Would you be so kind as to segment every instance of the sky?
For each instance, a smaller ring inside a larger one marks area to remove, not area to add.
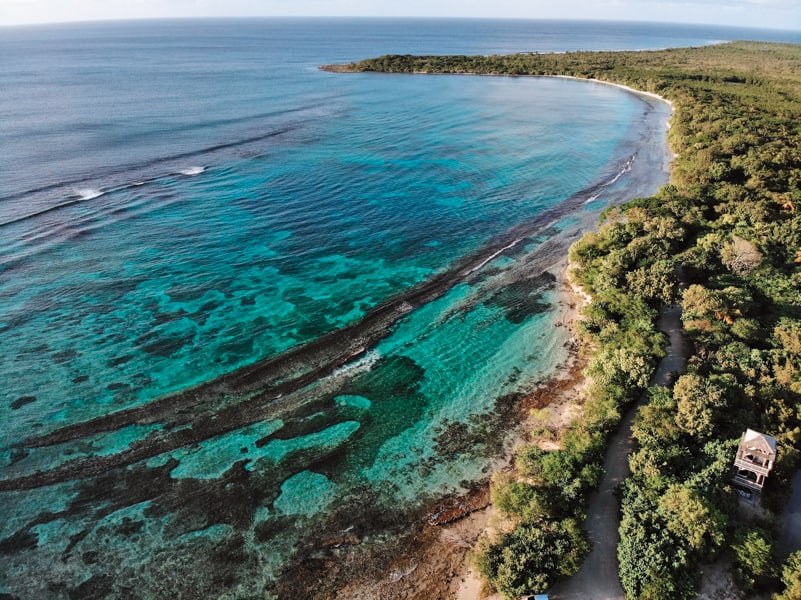
[[[0,0],[0,25],[95,20],[139,18],[285,16],[444,17],[617,20],[696,23],[797,30],[801,30],[801,0]]]

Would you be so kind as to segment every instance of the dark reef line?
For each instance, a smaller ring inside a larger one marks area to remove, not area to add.
[[[12,446],[16,450],[55,445],[130,426],[164,423],[167,427],[131,444],[126,450],[115,454],[72,459],[52,469],[0,480],[0,491],[29,489],[92,476],[182,448],[269,418],[281,409],[283,397],[298,391],[323,378],[372,348],[389,334],[393,325],[414,310],[440,297],[457,284],[466,280],[494,257],[540,232],[612,184],[613,179],[597,183],[573,195],[554,208],[549,209],[497,236],[480,249],[458,261],[449,269],[379,304],[356,323],[326,334],[310,342],[184,391],[154,400],[146,404],[63,427],[42,435],[28,438]],[[627,170],[636,155],[616,165],[616,173]]]

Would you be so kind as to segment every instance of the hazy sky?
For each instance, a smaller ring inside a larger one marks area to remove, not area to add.
[[[404,16],[596,19],[701,23],[801,30],[801,0],[0,0],[0,25],[11,24],[108,19],[223,16]]]

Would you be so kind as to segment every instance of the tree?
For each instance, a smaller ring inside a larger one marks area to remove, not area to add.
[[[683,301],[683,318],[685,322],[691,320],[722,321],[731,326],[735,318],[743,316],[750,308],[753,301],[748,291],[740,287],[729,286],[721,290],[710,289],[701,285],[695,284],[688,287],[684,294]]]
[[[649,357],[630,348],[616,348],[604,347],[593,359],[588,368],[596,380],[603,385],[614,385],[629,389],[642,390],[647,387],[653,370],[653,364]]]
[[[746,589],[751,589],[762,579],[772,576],[775,571],[770,534],[765,529],[753,528],[738,533],[737,542],[732,546],[735,562],[736,573],[741,585]]]
[[[551,508],[544,493],[536,487],[525,482],[511,481],[495,482],[492,488],[492,502],[500,511],[510,517],[524,521],[533,521],[539,518],[550,514]]]
[[[784,591],[774,596],[774,600],[801,600],[801,551],[796,551],[787,558],[782,569],[782,582],[785,587]]]
[[[780,349],[785,356],[798,359],[797,358],[801,357],[801,322],[784,317],[779,322],[775,327],[773,341],[776,348]]]
[[[721,248],[721,259],[724,265],[731,271],[737,275],[746,275],[752,272],[762,263],[763,257],[762,253],[757,249],[756,245],[749,241],[736,235],[732,235],[732,241]]]
[[[490,583],[508,599],[518,598],[523,595],[541,593],[547,590],[557,578],[575,574],[578,570],[582,559],[589,550],[589,544],[584,533],[574,519],[567,519],[562,521],[520,525],[511,532],[503,535],[497,543],[485,542],[479,549],[477,567]]]
[[[659,511],[666,520],[667,529],[684,541],[692,549],[702,554],[717,549],[724,542],[727,522],[726,517],[719,511],[697,491],[685,485],[676,484],[669,487],[667,491],[659,500]]]
[[[661,304],[668,305],[675,302],[677,281],[673,264],[667,260],[658,260],[648,267],[641,267],[630,272],[626,276],[627,284],[630,290],[644,301],[653,304]]]
[[[542,460],[546,453],[536,445],[526,445],[519,452],[515,463],[518,470],[522,476],[530,479],[536,484],[540,484],[543,482],[542,473],[543,469],[542,464]]]
[[[662,386],[653,386],[648,389],[648,402],[639,408],[635,417],[632,429],[634,435],[640,447],[672,446],[677,444],[682,433],[675,421],[676,402],[670,390]]]
[[[722,411],[727,408],[726,390],[709,379],[694,373],[688,373],[680,377],[676,382],[673,393],[677,408],[675,419],[676,424],[684,431],[702,440],[709,439],[715,431],[716,424]]]
[[[682,542],[672,533],[666,527],[655,511],[645,509],[637,515],[627,511],[621,521],[620,531],[621,541],[618,547],[618,556],[620,568],[620,579],[627,598],[657,600],[688,600],[694,597],[697,574],[690,568],[692,557]]]
[[[686,322],[702,322],[697,325],[707,328],[714,318],[714,314],[720,312],[724,307],[719,296],[715,291],[698,284],[692,284],[686,289],[683,296],[682,309],[682,319]]]

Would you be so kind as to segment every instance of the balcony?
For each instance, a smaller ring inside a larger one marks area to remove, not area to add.
[[[752,471],[760,475],[766,476],[771,470],[772,466],[769,460],[765,460],[750,454],[737,458],[734,464],[736,468]]]
[[[761,475],[747,469],[745,470],[738,470],[732,479],[734,483],[740,485],[756,490],[761,490],[764,484],[765,479],[764,474]]]

